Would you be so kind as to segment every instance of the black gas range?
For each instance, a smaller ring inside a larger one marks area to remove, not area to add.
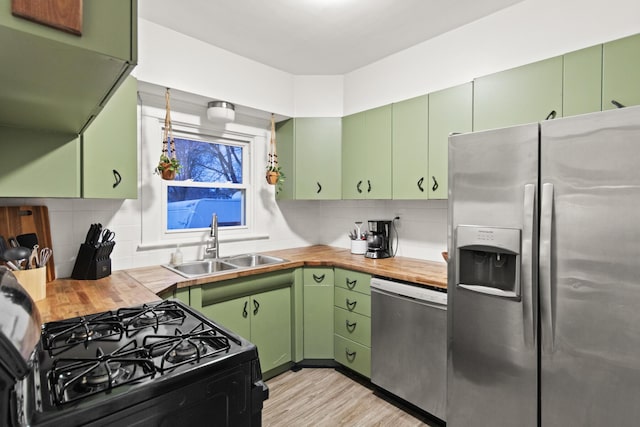
[[[190,425],[233,426],[260,426],[263,401],[268,398],[268,389],[263,381],[256,346],[209,320],[201,314],[177,300],[169,300],[48,323],[40,326],[40,316],[34,303],[9,271],[0,266],[0,415],[0,425],[17,426],[67,426],[76,425],[161,426]]]

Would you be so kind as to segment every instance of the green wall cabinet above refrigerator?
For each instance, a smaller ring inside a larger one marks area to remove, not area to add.
[[[613,100],[623,106],[640,105],[640,34],[606,43],[603,46],[602,81],[602,110],[617,108],[612,102]]]
[[[601,110],[602,94],[602,45],[597,45],[563,55],[563,117],[599,111]]]
[[[384,106],[343,117],[342,122],[342,199],[391,199],[392,193],[392,104]]]
[[[474,80],[473,119],[473,130],[475,131],[506,127],[519,124],[537,122],[545,119],[555,110],[555,117],[562,117],[563,57],[556,57],[478,78]]]
[[[276,140],[277,146],[278,162],[286,176],[282,191],[278,193],[278,199],[319,200],[336,200],[341,198],[341,118],[297,118],[278,123]]]
[[[0,126],[45,130],[59,133],[80,134],[104,106],[114,91],[137,63],[137,2],[133,0],[83,1],[82,35],[78,36],[11,15],[10,0],[0,0],[0,39],[4,41],[0,46],[0,79],[3,83],[3,89],[0,93]]]

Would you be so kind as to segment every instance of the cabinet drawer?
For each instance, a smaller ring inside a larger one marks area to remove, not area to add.
[[[351,290],[365,294],[370,295],[370,281],[371,277],[369,274],[340,269],[335,268],[335,285],[345,289]]]
[[[369,378],[371,374],[371,350],[367,347],[345,338],[338,335],[334,335],[334,348],[335,350],[334,357],[337,362]]]
[[[334,302],[335,306],[344,309],[349,312],[353,312],[370,317],[371,315],[371,303],[370,296],[336,287],[334,291]]]
[[[334,273],[333,268],[304,268],[304,286],[313,285],[334,285]]]
[[[334,310],[334,329],[335,333],[343,337],[364,345],[370,348],[371,344],[371,319],[368,317],[336,307]]]

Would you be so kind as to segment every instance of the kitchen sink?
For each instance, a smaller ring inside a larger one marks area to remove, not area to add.
[[[244,254],[242,255],[233,256],[225,258],[224,257],[224,261],[230,264],[234,265],[238,267],[255,267],[285,262],[286,260],[276,257],[257,254]]]
[[[203,260],[186,262],[179,265],[168,264],[162,266],[168,269],[187,278],[191,278],[216,274],[241,269],[245,270],[249,268],[281,263],[288,261],[281,258],[271,256],[256,254],[242,254],[218,259],[207,259]]]
[[[207,259],[205,260],[188,262],[178,265],[162,265],[166,268],[185,277],[190,278],[216,274],[238,269],[238,267],[218,259]]]

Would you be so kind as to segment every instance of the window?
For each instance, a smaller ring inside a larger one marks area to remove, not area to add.
[[[174,132],[176,154],[182,166],[174,181],[166,181],[166,212],[166,232],[185,232],[210,227],[213,212],[217,214],[219,228],[246,227],[246,205],[248,185],[248,143],[208,136]]]

